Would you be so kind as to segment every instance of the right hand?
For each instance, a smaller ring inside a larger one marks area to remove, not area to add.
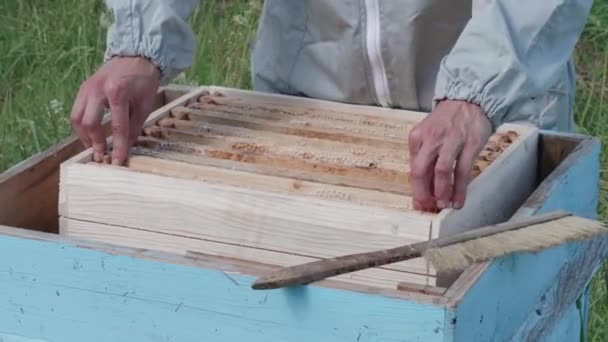
[[[136,140],[144,123],[151,112],[156,94],[160,85],[160,71],[154,64],[145,58],[137,57],[114,57],[97,70],[91,77],[82,84],[73,105],[71,113],[71,124],[85,147],[93,149],[93,157],[96,162],[101,162],[106,152],[106,138],[101,125],[105,109],[109,108],[111,112],[111,123],[113,139],[113,146],[111,158],[114,165],[123,165],[128,156],[128,149]]]

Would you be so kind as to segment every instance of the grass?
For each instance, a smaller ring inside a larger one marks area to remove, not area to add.
[[[0,124],[0,172],[24,159],[53,145],[71,133],[67,119],[78,85],[99,67],[105,46],[105,33],[110,19],[102,0],[64,0],[34,1],[5,0],[0,2]],[[177,79],[177,83],[226,85],[231,87],[250,88],[249,47],[257,22],[261,1],[233,0],[203,1],[190,20],[197,33],[198,46],[195,66]],[[582,132],[600,137],[603,142],[599,214],[602,220],[608,222],[608,75],[608,1],[596,1],[575,55],[578,75],[576,106],[576,121]],[[608,341],[608,266],[601,269],[593,280],[589,332],[589,341]]]

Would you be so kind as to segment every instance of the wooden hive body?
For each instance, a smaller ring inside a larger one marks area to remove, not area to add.
[[[464,209],[423,213],[412,210],[409,183],[408,133],[426,114],[409,111],[333,103],[325,101],[215,87],[202,87],[168,104],[151,114],[137,145],[132,148],[127,167],[93,163],[90,149],[63,163],[61,171],[60,204],[61,234],[127,246],[188,255],[205,254],[278,266],[291,265],[327,257],[393,247],[508,219],[535,187],[538,130],[529,126],[508,124],[500,127],[476,162]],[[345,282],[381,288],[396,288],[402,282],[436,286],[437,274],[422,258],[336,277]]]

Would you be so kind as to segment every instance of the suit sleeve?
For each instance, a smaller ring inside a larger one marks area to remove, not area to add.
[[[539,1],[517,0],[491,0],[476,12],[467,24],[450,53],[442,59],[438,73],[435,91],[434,104],[443,99],[462,100],[481,105],[495,128],[501,124],[510,106],[524,99],[541,95],[557,82],[559,76],[571,58],[590,11],[592,0],[549,0]]]
[[[161,84],[165,85],[181,72],[192,65],[196,47],[195,35],[186,20],[197,6],[200,1],[192,0],[106,0],[105,3],[114,15],[114,22],[109,28],[107,34],[107,45],[104,57],[105,62],[114,56],[140,56],[148,59],[158,67],[161,73]]]

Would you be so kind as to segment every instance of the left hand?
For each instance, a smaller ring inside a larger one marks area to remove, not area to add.
[[[492,134],[492,125],[481,107],[464,101],[444,100],[437,105],[434,111],[419,123],[410,133],[409,142],[411,173],[411,186],[414,206],[414,210],[433,211],[445,208],[452,208],[459,209],[464,206],[470,173],[474,162]]]

